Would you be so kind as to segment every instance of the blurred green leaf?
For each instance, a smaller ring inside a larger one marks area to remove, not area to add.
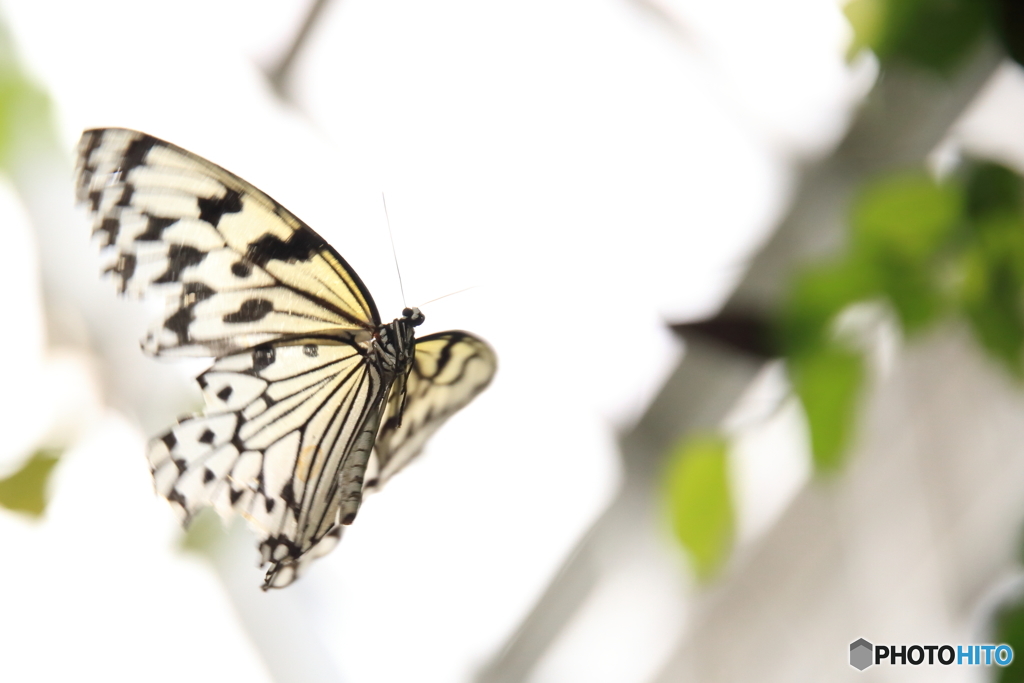
[[[0,506],[13,510],[39,517],[44,513],[47,501],[46,490],[50,475],[62,452],[54,449],[44,449],[36,452],[24,463],[20,469],[4,479],[0,479]]]
[[[840,466],[855,423],[857,403],[864,380],[864,364],[860,355],[831,344],[811,354],[789,359],[790,374],[797,394],[803,404],[811,437],[812,455],[816,469],[820,471],[834,471]]]
[[[977,239],[967,247],[963,259],[962,277],[960,293],[962,307],[978,340],[987,351],[1000,360],[1018,377],[1024,378],[1024,309],[1021,304],[1024,293],[1024,217],[1005,213],[981,222],[976,231]]]
[[[854,203],[851,221],[853,260],[875,271],[875,278],[899,316],[905,331],[911,333],[923,328],[942,312],[946,298],[945,285],[941,278],[943,257],[962,221],[963,191],[954,183],[936,184],[927,174],[915,172],[886,176],[869,184]]]
[[[1024,5],[1018,0],[995,0],[993,17],[996,30],[1007,53],[1019,64],[1024,64]]]
[[[796,276],[781,313],[779,334],[784,349],[789,356],[811,353],[824,344],[829,343],[831,324],[837,314],[851,304],[875,296],[879,291],[876,270],[853,257],[805,269]]]
[[[898,60],[946,74],[952,72],[981,36],[989,17],[988,3],[977,0],[853,0],[844,8],[855,34],[854,45],[871,47],[884,67]]]
[[[932,256],[948,237],[960,221],[963,199],[960,189],[952,184],[936,184],[927,174],[914,172],[887,176],[868,184],[854,203],[851,226],[854,248],[871,254],[880,253],[892,254],[912,262],[921,262]]]
[[[1014,375],[1024,380],[1024,180],[1010,169],[993,163],[973,162],[948,182],[937,183],[922,171],[883,176],[868,184],[852,204],[849,249],[833,261],[798,272],[777,317],[777,329],[794,384],[807,412],[815,466],[823,471],[839,467],[855,421],[858,396],[864,380],[863,358],[838,344],[833,332],[837,316],[852,303],[880,298],[896,312],[904,334],[919,332],[945,314],[964,313],[983,347],[1011,370]]]
[[[718,571],[728,556],[733,538],[733,513],[727,473],[727,444],[723,438],[713,435],[687,437],[677,443],[670,454],[666,476],[669,508],[674,531],[688,552],[697,575],[702,580],[708,580]]]
[[[32,154],[33,145],[42,140],[51,141],[53,134],[52,119],[49,101],[44,92],[33,83],[16,58],[13,43],[4,25],[0,22],[0,167],[9,169],[21,154]]]
[[[864,48],[872,49],[880,42],[884,26],[886,6],[885,0],[851,0],[844,6],[843,10],[854,32],[854,38],[847,57],[852,59]]]
[[[1019,683],[1024,680],[1024,658],[1018,654],[1024,651],[1024,597],[1019,597],[999,609],[994,620],[994,643],[1006,643],[1012,647],[1015,655],[1013,660],[1007,667],[995,667],[995,682],[1000,683]]]
[[[40,91],[22,77],[20,73],[0,68],[0,165],[8,169],[23,138],[31,134],[46,133],[50,115],[48,99]]]
[[[989,162],[976,162],[970,166],[965,182],[966,192],[966,210],[969,217],[976,220],[985,218],[993,214],[1004,213],[1019,214],[1024,206],[1024,184],[1016,173],[1003,165]]]
[[[192,518],[179,543],[179,547],[182,551],[203,554],[209,554],[214,547],[223,539],[225,532],[222,521],[216,511],[211,508],[203,508]]]
[[[945,310],[947,301],[938,267],[929,267],[903,259],[896,255],[883,253],[877,255],[873,264],[878,270],[878,278],[885,295],[895,311],[905,333],[912,334],[922,330],[939,317]]]

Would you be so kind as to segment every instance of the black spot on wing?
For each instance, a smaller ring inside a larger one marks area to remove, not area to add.
[[[124,292],[128,281],[133,277],[137,262],[135,255],[126,253],[119,255],[117,261],[111,266],[104,271],[107,273],[113,273],[121,277],[119,287],[120,294]]]
[[[265,556],[274,560],[275,565],[281,562],[299,557],[301,553],[297,545],[290,539],[283,535],[277,535],[266,539],[261,545],[261,550]],[[285,547],[285,554],[278,559],[278,547]]]
[[[204,484],[208,484],[215,479],[215,475],[213,471],[208,468],[204,468],[204,472],[203,479]]]
[[[126,207],[130,206],[134,191],[134,185],[125,182],[121,196],[115,206]],[[98,204],[95,210],[98,209]]]
[[[194,318],[191,305],[180,309],[165,320],[164,327],[174,333],[177,336],[179,345],[185,345],[189,338],[188,329]]]
[[[233,392],[232,386],[225,386],[215,395],[222,401],[227,402]]]
[[[177,443],[177,440],[173,432],[169,432],[160,437],[163,442],[169,451],[173,449]]]
[[[91,130],[82,135],[88,140],[80,155],[83,160],[83,165],[86,170],[93,172],[96,170],[96,166],[92,162],[92,155],[102,142],[102,132],[98,130]]]
[[[188,282],[183,285],[182,301],[182,305],[190,307],[213,296],[216,292],[206,284],[199,282]]]
[[[168,246],[168,268],[160,277],[154,280],[155,283],[166,283],[179,281],[182,271],[187,268],[201,263],[207,254],[193,247],[174,244]]]
[[[207,428],[203,433],[198,440],[202,443],[207,444],[212,444],[215,439],[215,435],[213,431]]]
[[[416,366],[417,372],[423,377],[432,381],[439,375],[444,372],[451,360],[453,347],[463,338],[453,335],[441,349],[437,359],[434,365],[434,372],[430,374],[425,373],[421,365],[417,363]]]
[[[97,212],[99,210],[102,199],[102,192],[98,190],[94,190],[88,194],[87,198],[90,205],[90,210],[93,212]]]
[[[401,415],[393,415],[386,420],[385,420],[383,424],[380,429],[381,433],[394,430],[398,428],[401,424]]]
[[[138,241],[160,241],[164,230],[177,222],[178,218],[171,218],[147,215],[147,225],[146,230],[135,238]]]
[[[89,187],[95,174],[95,168],[90,168],[87,164],[87,162],[83,162],[82,166],[78,172],[78,178],[76,182],[76,196],[81,200],[85,189]]]
[[[185,345],[189,339],[188,329],[195,317],[192,309],[199,303],[213,296],[215,292],[207,285],[197,282],[188,282],[184,284],[181,300],[181,308],[165,320],[164,327],[177,335],[179,345]]]
[[[292,262],[307,261],[315,254],[327,246],[325,241],[308,227],[303,226],[290,235],[288,239],[283,241],[275,235],[265,234],[258,240],[250,244],[246,255],[249,260],[262,267],[272,260]]]
[[[183,459],[174,458],[172,461],[180,473],[184,473],[187,468],[187,462]]]
[[[112,244],[116,241],[120,226],[120,222],[118,218],[108,217],[103,219],[99,227],[94,230],[93,234],[101,232],[105,234],[105,240],[103,247]]]
[[[237,503],[237,501],[242,497],[243,491],[232,488],[229,495],[231,504],[233,505]]]
[[[275,506],[276,501],[272,498],[265,498],[265,506],[267,514],[272,513]]]
[[[167,498],[169,502],[177,504],[187,513],[188,511],[187,499],[176,489],[172,489],[170,493],[167,494]]]
[[[259,373],[273,363],[275,359],[275,349],[271,346],[259,346],[253,350],[253,371]]]
[[[307,357],[314,358],[318,356],[318,346],[315,344],[305,344],[303,348],[303,352]]]
[[[150,150],[159,142],[154,138],[148,135],[143,135],[131,142],[125,152],[123,156],[118,170],[122,179],[126,178],[130,171],[139,166],[143,165],[146,157]]]
[[[235,263],[231,266],[231,270],[234,275],[241,278],[248,277],[251,273],[251,267],[247,264],[241,261]]]
[[[200,197],[196,199],[200,210],[200,219],[209,223],[215,227],[217,227],[221,219],[225,214],[232,213],[239,213],[242,209],[241,195],[238,192],[231,189],[226,189],[225,197],[210,197],[212,198]]]
[[[280,494],[281,499],[283,500],[288,507],[295,511],[299,511],[299,506],[295,496],[293,482],[289,481],[284,486]]]
[[[265,299],[247,299],[240,307],[238,311],[224,315],[222,320],[226,323],[241,323],[254,322],[260,320],[274,310],[272,302]]]

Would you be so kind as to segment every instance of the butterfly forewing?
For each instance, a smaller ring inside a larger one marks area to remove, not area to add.
[[[168,300],[168,310],[161,324],[155,327],[143,346],[152,354],[223,355],[285,336],[334,329],[374,329],[381,323],[372,299],[358,277],[326,241],[273,199],[231,173],[187,151],[143,133],[121,129],[87,130],[80,143],[77,176],[77,196],[92,210],[94,234],[98,234],[108,256],[108,272],[112,273],[121,291],[137,295],[160,291]]]
[[[377,489],[419,453],[428,439],[449,417],[467,404],[489,384],[496,370],[496,356],[488,344],[474,335],[458,330],[424,336],[416,342],[414,361],[405,386],[405,407],[401,412],[402,396],[392,391],[375,445],[376,471],[367,486]]]

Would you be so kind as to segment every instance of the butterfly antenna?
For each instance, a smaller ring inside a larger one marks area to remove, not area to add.
[[[480,286],[478,285],[474,285],[469,287],[449,293],[420,304],[421,307],[448,297],[474,289]]]
[[[402,297],[403,301],[403,308],[407,307],[404,292],[404,287],[402,281],[400,270],[397,258],[397,253],[386,205],[386,201],[383,191],[382,193],[382,200],[389,232],[389,236],[391,241],[392,249]]]

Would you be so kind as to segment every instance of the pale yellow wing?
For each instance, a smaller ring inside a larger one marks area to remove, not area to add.
[[[379,488],[393,475],[419,454],[429,437],[452,415],[466,405],[491,382],[497,367],[496,355],[491,347],[481,339],[464,331],[449,331],[426,336],[416,341],[414,361],[405,385],[405,403],[403,411],[400,381],[395,381],[374,448],[374,458],[366,482],[367,489]]]
[[[155,355],[221,356],[287,336],[337,330],[362,330],[371,334],[381,322],[375,304],[357,274],[323,238],[263,192],[224,169],[181,148],[140,132],[123,129],[87,130],[80,139],[77,169],[77,197],[92,213],[94,234],[99,236],[111,272],[121,292],[139,296],[152,293],[167,297],[167,313],[144,341],[144,350]]]

